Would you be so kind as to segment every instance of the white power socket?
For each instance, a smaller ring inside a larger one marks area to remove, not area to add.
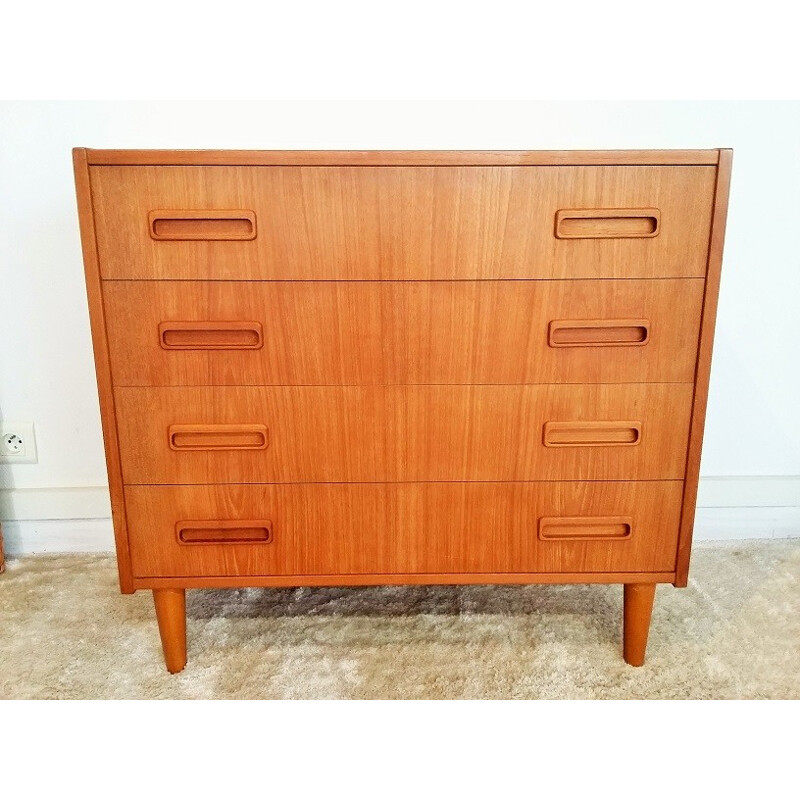
[[[33,423],[18,423],[0,422],[0,463],[37,463],[37,457]]]

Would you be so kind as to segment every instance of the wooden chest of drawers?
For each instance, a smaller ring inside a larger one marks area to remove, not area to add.
[[[729,150],[584,152],[365,152],[107,151],[75,149],[74,157],[87,283],[122,592],[153,589],[167,667],[178,672],[186,663],[185,589],[208,587],[453,583],[608,582],[624,584],[624,656],[634,666],[643,662],[656,583],[686,586],[731,164]]]

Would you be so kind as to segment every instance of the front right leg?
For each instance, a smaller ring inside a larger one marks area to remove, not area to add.
[[[624,584],[623,656],[626,662],[633,666],[642,666],[644,663],[656,585],[651,583]]]

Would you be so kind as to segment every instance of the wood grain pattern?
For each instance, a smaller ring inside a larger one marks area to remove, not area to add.
[[[370,481],[638,480],[683,479],[692,388],[689,384],[645,384],[641,385],[344,387],[223,387],[121,388],[116,390],[123,471],[126,484],[235,483],[239,482]],[[168,430],[174,424],[262,424],[269,428],[269,448],[249,451],[176,451],[170,448]],[[543,442],[543,426],[549,422],[638,419],[641,443],[634,445],[546,447]]]
[[[104,278],[317,280],[595,278],[702,277],[705,273],[715,167],[228,167],[91,167],[100,266]],[[258,217],[258,236],[252,241],[154,241],[147,232],[150,211],[167,208],[203,210],[249,208]],[[565,208],[641,208],[659,208],[662,220],[658,237],[641,239],[557,239],[554,234],[555,212]]]
[[[688,583],[688,573],[700,470],[700,463],[709,387],[711,362],[722,265],[722,259],[732,166],[732,150],[720,150],[720,161],[715,191],[714,211],[708,256],[708,268],[697,362],[689,444],[686,468],[686,479],[678,549],[676,586],[685,587]]]
[[[702,279],[625,281],[268,282],[242,284],[237,282],[104,281],[110,347],[116,385],[294,385],[587,383],[604,382],[689,382],[693,381],[703,287]],[[588,319],[596,329],[605,320],[624,321],[630,328],[567,331],[550,346],[551,322],[565,319],[572,328]],[[174,331],[171,340],[182,352],[166,352],[159,343],[160,326]],[[237,353],[230,348],[239,340],[254,347]],[[235,330],[206,333],[205,329],[226,325]],[[215,353],[203,350],[226,342],[229,346]],[[236,330],[257,325],[258,333]],[[642,334],[643,319],[649,328]]]
[[[673,571],[682,482],[653,482],[330,484],[126,487],[134,569],[137,577],[238,576],[246,586],[248,576],[273,575],[301,576],[362,574],[490,573],[669,572]],[[195,519],[256,519],[262,516],[272,520],[273,541],[269,544],[181,546],[174,533],[175,521]],[[537,536],[538,519],[542,517],[610,516],[631,518],[632,536],[614,541],[541,541]]]
[[[110,364],[104,303],[96,243],[91,191],[86,149],[76,147],[73,151],[73,163],[77,197],[84,268],[101,417],[115,539],[120,587],[123,593],[130,593],[134,591],[125,513],[123,486],[120,464],[116,425],[116,412],[112,387],[113,381]]]
[[[552,166],[557,165],[717,165],[719,152],[715,149],[667,150],[466,151],[324,151],[230,150],[88,150],[89,163],[96,165],[218,165],[279,166],[283,165],[326,166],[423,166],[427,165],[450,166],[504,165]]]

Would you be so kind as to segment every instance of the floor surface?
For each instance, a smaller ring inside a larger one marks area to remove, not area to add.
[[[187,593],[189,662],[184,672],[172,677],[164,670],[150,592],[123,597],[118,591],[114,558],[94,555],[30,556],[10,561],[0,580],[0,698],[498,698],[799,698],[800,692],[800,539],[698,544],[694,551],[690,587],[679,591],[668,585],[658,587],[646,666],[637,669],[625,665],[621,656],[621,586],[558,586],[396,587],[303,589],[195,590]]]

